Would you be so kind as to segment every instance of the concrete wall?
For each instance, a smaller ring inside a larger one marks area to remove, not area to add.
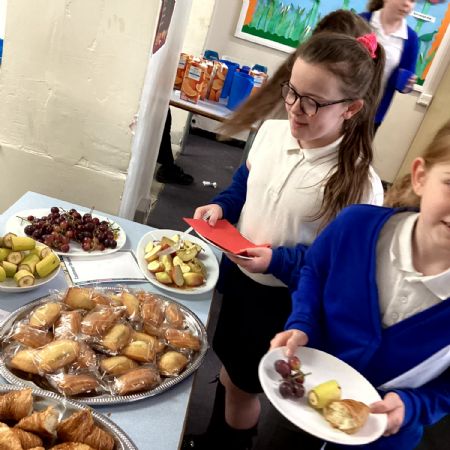
[[[144,0],[123,1],[118,0],[9,0],[6,21],[5,43],[0,78],[0,165],[3,171],[0,180],[0,212],[27,191],[30,190],[117,214],[129,162],[132,136],[128,126],[137,111],[159,9],[159,2]]]

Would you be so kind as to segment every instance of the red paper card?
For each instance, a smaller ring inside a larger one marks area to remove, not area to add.
[[[215,226],[213,227],[206,221],[202,219],[183,218],[183,220],[189,224],[194,230],[216,245],[228,252],[238,255],[243,254],[243,250],[247,248],[267,246],[267,244],[258,245],[253,243],[241,235],[239,231],[230,223],[224,219],[218,220]]]

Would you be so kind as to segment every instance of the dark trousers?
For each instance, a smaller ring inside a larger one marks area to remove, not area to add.
[[[162,137],[158,155],[157,162],[163,166],[169,166],[174,164],[174,160],[172,151],[171,138],[170,134],[171,126],[172,121],[170,108],[168,108],[165,124]]]

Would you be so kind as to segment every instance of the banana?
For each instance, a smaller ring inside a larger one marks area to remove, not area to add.
[[[12,248],[12,243],[11,241],[12,237],[17,236],[16,234],[12,233],[7,233],[7,234],[3,236],[3,246],[8,248]]]
[[[6,260],[7,257],[11,251],[11,249],[5,248],[0,248],[0,261],[2,261]]]
[[[50,248],[46,246],[39,245],[29,252],[35,254],[41,259],[45,258],[47,255],[51,253],[51,249]]]
[[[327,406],[330,402],[341,399],[341,388],[336,380],[331,380],[318,385],[308,392],[308,401],[311,406],[316,409],[322,409]]]
[[[1,266],[0,267],[0,282],[1,282],[5,281],[6,277],[6,273],[5,269]]]
[[[8,278],[12,278],[17,271],[17,265],[9,262],[7,261],[3,261],[1,264],[6,273],[6,275]]]
[[[36,254],[30,253],[24,257],[20,264],[18,268],[18,270],[27,270],[32,273],[34,274],[36,265],[40,260],[38,256]]]
[[[11,239],[11,246],[13,251],[22,251],[31,250],[35,248],[36,246],[36,241],[30,237],[26,237],[12,236]]]
[[[24,255],[19,251],[11,251],[8,255],[6,259],[6,261],[17,265],[21,263],[22,260]]]
[[[17,286],[22,287],[32,286],[34,284],[35,280],[34,275],[26,270],[20,270],[15,273],[14,277],[15,283],[16,281]]]
[[[51,253],[44,257],[41,261],[36,264],[36,272],[42,279],[48,275],[56,269],[57,269],[60,264],[60,261],[58,257],[55,253],[51,252]]]

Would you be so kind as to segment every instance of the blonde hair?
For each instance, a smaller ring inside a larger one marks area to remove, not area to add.
[[[425,163],[425,168],[429,169],[436,164],[450,162],[450,121],[448,121],[437,133],[422,155]],[[410,173],[398,179],[386,193],[384,202],[385,206],[394,207],[420,207],[420,198],[415,193],[412,187]]]

